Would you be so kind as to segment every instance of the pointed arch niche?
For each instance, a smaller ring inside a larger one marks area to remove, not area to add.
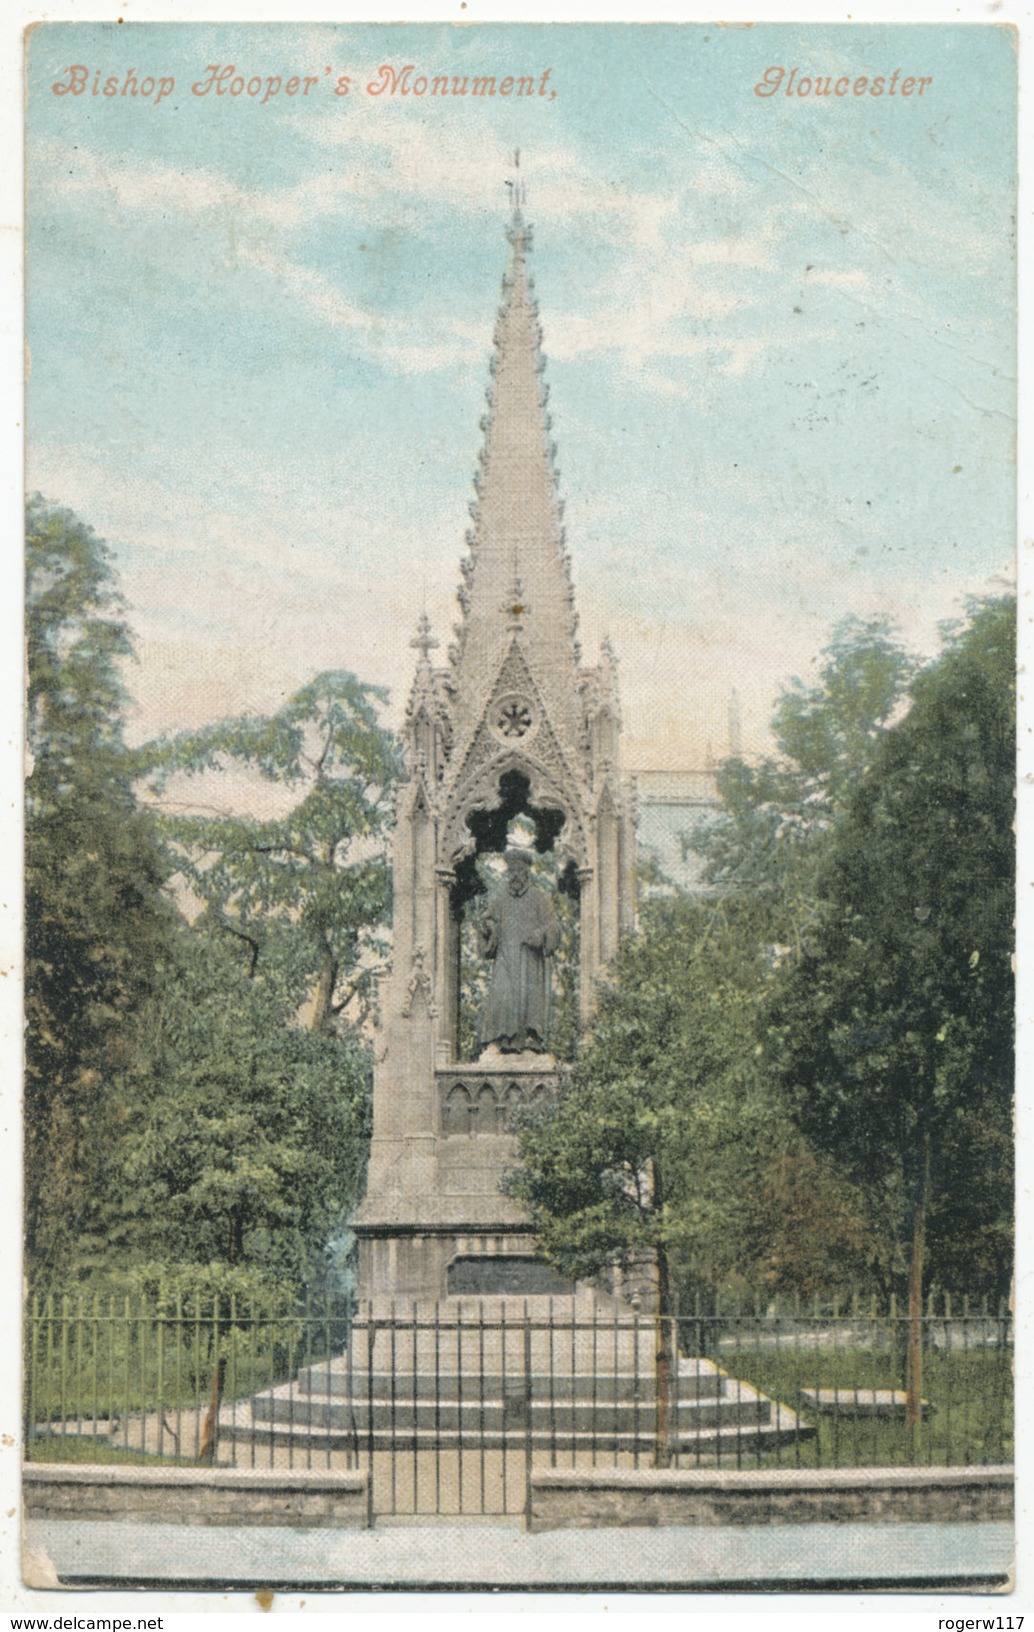
[[[476,1059],[478,1018],[491,971],[479,949],[476,925],[481,905],[501,872],[510,824],[522,815],[534,826],[533,875],[549,893],[560,924],[560,943],[553,961],[553,1011],[549,1052],[563,1061],[574,1057],[581,1019],[580,968],[582,870],[565,839],[568,815],[546,795],[536,804],[530,776],[514,766],[501,772],[495,783],[495,803],[488,803],[482,794],[463,817],[468,839],[448,871],[448,914],[451,933],[445,950],[450,969],[446,988],[451,1000],[445,1019],[453,1058],[465,1063]]]

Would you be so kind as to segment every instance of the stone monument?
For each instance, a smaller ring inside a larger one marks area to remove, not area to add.
[[[560,896],[576,924],[579,1021],[590,1018],[597,979],[633,921],[634,824],[631,800],[616,767],[619,723],[613,653],[606,644],[595,666],[582,663],[543,368],[539,320],[528,263],[532,236],[516,181],[508,230],[509,256],[495,331],[480,458],[459,595],[461,618],[444,664],[424,615],[412,643],[418,659],[405,722],[405,776],[398,790],[394,838],[394,954],[376,1052],[373,1133],[367,1193],[355,1223],[359,1251],[358,1296],[438,1299],[460,1289],[480,1293],[551,1290],[551,1271],[537,1262],[528,1220],[498,1186],[517,1153],[508,1121],[514,1108],[555,1092],[564,1068],[550,1050]],[[487,989],[478,1015],[465,1014],[460,954],[473,943],[480,954]],[[505,876],[490,888],[489,875],[505,859]]]
[[[225,1413],[236,1436],[277,1454],[365,1456],[379,1512],[521,1511],[533,1456],[638,1461],[679,1451],[691,1464],[751,1454],[807,1435],[795,1415],[703,1359],[677,1355],[656,1317],[653,1265],[615,1276],[614,1291],[562,1282],[536,1252],[532,1226],[499,1184],[517,1157],[511,1112],[557,1091],[566,1069],[557,1044],[560,976],[568,1006],[577,968],[573,1032],[591,1016],[596,981],[633,921],[634,812],[617,770],[618,717],[613,657],[606,645],[595,667],[581,663],[528,257],[530,235],[516,185],[498,321],[455,646],[442,666],[425,616],[412,643],[419,657],[405,723],[406,774],[398,790],[394,839],[394,956],[375,1056],[374,1123],[367,1192],[353,1227],[358,1239],[358,1308],[347,1349]]]

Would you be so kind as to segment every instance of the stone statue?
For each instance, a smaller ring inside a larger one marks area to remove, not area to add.
[[[482,952],[494,965],[479,1027],[479,1042],[482,1049],[494,1044],[504,1052],[548,1051],[551,1005],[551,958],[558,946],[559,925],[547,894],[531,881],[531,858],[527,851],[511,849],[506,852],[506,876],[491,896],[478,927]]]

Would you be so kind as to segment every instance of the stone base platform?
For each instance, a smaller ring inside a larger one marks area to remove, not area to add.
[[[300,1453],[519,1449],[652,1456],[661,1429],[671,1451],[697,1464],[756,1457],[783,1444],[812,1437],[814,1432],[791,1411],[704,1359],[681,1356],[671,1370],[666,1412],[659,1413],[657,1393],[658,1323],[597,1292],[581,1289],[570,1297],[447,1299],[434,1303],[375,1302],[363,1309],[346,1353],[300,1370],[295,1378],[224,1411],[223,1426],[239,1442],[296,1448]]]

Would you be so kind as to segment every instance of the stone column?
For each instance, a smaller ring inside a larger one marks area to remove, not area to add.
[[[432,970],[435,962],[436,914],[436,895],[434,873],[434,852],[435,836],[434,825],[425,804],[421,802],[415,808],[410,819],[412,866],[412,903],[413,945],[422,948]]]
[[[451,908],[451,892],[456,880],[455,872],[451,868],[437,867],[434,872],[435,909],[434,978],[437,1012],[437,1033],[436,1054],[439,1065],[455,1061],[458,1041],[459,968],[460,925],[454,917]]]
[[[622,938],[634,933],[636,925],[637,885],[636,875],[637,853],[637,829],[634,799],[630,797],[621,824],[620,834],[619,915],[619,933]]]
[[[617,950],[620,928],[620,839],[618,819],[608,795],[607,801],[598,816],[597,829],[599,924],[600,973]]]
[[[393,946],[392,967],[398,979],[398,970],[405,969],[407,978],[413,949],[416,944],[416,924],[414,895],[415,849],[412,802],[413,796],[412,784],[406,781],[397,790],[395,825],[392,848],[393,918]]]
[[[588,1024],[594,1010],[594,989],[599,969],[598,946],[598,908],[596,876],[592,867],[583,867],[578,870],[580,889],[580,935],[579,1012],[582,1025]]]

